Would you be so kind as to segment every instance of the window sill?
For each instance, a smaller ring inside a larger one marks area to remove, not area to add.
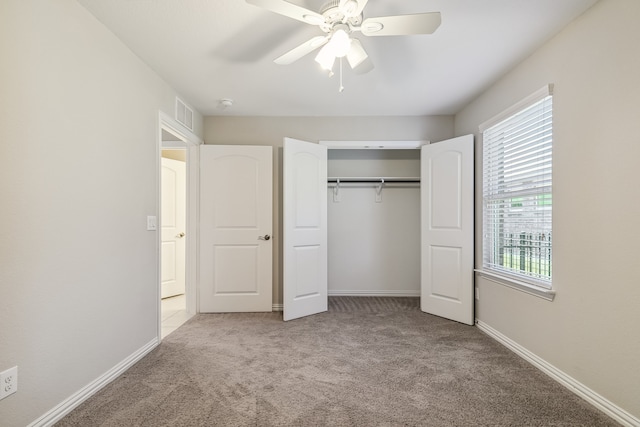
[[[556,293],[554,290],[541,288],[519,280],[485,270],[475,269],[474,271],[488,280],[501,285],[544,299],[548,301],[553,301],[555,297]]]

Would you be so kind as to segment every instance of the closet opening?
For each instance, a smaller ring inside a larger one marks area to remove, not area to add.
[[[420,242],[420,169],[420,142],[414,147],[408,149],[370,148],[340,149],[330,146],[328,151],[327,210],[328,234],[328,296],[387,296],[420,297],[421,279]]]
[[[422,311],[471,325],[474,320],[473,308],[474,162],[474,135],[465,135],[433,144],[414,143],[409,147],[404,142],[354,143],[320,141],[319,145],[285,137],[283,153],[283,226],[284,267],[283,294],[284,321],[327,311],[327,295],[419,296]]]

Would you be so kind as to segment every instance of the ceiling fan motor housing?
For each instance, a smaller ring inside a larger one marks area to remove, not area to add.
[[[325,24],[320,27],[326,32],[330,32],[333,28],[335,24],[342,23],[348,24],[351,26],[359,26],[362,22],[363,17],[362,13],[357,16],[351,17],[347,17],[340,8],[340,0],[331,0],[323,5],[320,12],[325,18]]]

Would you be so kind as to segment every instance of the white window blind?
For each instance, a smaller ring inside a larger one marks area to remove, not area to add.
[[[551,289],[552,264],[552,96],[548,87],[519,104],[488,126],[484,126],[483,135],[483,269],[510,276],[547,289]]]

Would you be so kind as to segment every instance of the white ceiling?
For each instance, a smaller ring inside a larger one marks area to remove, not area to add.
[[[572,20],[594,4],[597,0],[370,0],[364,11],[365,17],[440,11],[443,25],[432,35],[386,37],[366,37],[358,35],[375,66],[369,74],[357,75],[345,64],[343,79],[346,90],[339,94],[339,74],[329,78],[314,61],[314,52],[290,66],[275,65],[272,60],[314,36],[324,34],[317,27],[263,10],[238,0],[77,0],[111,30],[134,52],[180,93],[186,102],[205,115],[282,116],[311,116],[446,115],[455,113]],[[290,0],[290,2],[319,11],[325,0]],[[234,99],[234,105],[225,111],[218,106],[221,98]]]

